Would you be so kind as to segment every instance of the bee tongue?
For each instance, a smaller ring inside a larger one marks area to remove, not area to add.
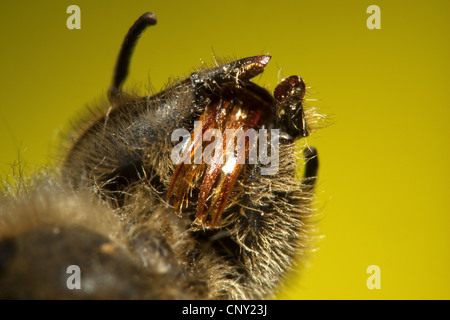
[[[193,230],[219,228],[219,222],[233,188],[246,161],[249,147],[249,142],[242,135],[249,129],[254,128],[259,124],[263,114],[261,109],[244,107],[240,104],[222,100],[210,103],[200,118],[201,130],[195,128],[190,141],[183,152],[184,156],[181,162],[176,168],[171,180],[166,199],[173,205],[176,212],[181,215],[184,205],[186,209],[191,201],[197,204],[197,210],[195,219],[192,226]],[[203,140],[210,141],[212,135],[215,140],[206,145]],[[200,150],[202,154],[202,161],[197,159]],[[194,164],[190,164],[192,158],[194,158]],[[214,156],[210,155],[214,149]]]

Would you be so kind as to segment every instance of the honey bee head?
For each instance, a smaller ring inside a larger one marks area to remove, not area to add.
[[[195,212],[194,229],[213,229],[219,227],[222,215],[229,202],[229,197],[239,185],[238,181],[243,171],[255,170],[263,172],[277,160],[279,139],[291,141],[310,134],[303,108],[303,99],[305,92],[305,84],[299,76],[292,76],[282,81],[275,89],[273,95],[250,80],[263,72],[271,58],[267,55],[249,57],[193,73],[187,78],[177,82],[154,96],[138,97],[126,93],[121,88],[126,77],[131,56],[140,34],[150,25],[156,24],[156,16],[148,12],[139,18],[131,28],[125,38],[118,59],[109,93],[110,105],[107,112],[82,133],[74,143],[65,161],[63,170],[75,187],[86,184],[95,186],[97,190],[120,206],[130,187],[143,180],[156,195],[157,203],[167,203],[173,206],[176,213]]]

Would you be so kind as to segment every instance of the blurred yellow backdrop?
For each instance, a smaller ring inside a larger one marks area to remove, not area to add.
[[[298,73],[311,88],[309,97],[319,100],[311,103],[330,116],[330,126],[311,137],[310,144],[318,147],[321,163],[319,185],[320,231],[324,236],[317,251],[299,275],[290,277],[288,288],[277,296],[281,299],[450,299],[450,177],[449,173],[450,93],[450,1],[367,1],[363,0],[345,1],[210,1],[7,1],[0,2],[0,142],[0,170],[2,175],[11,174],[11,165],[20,158],[27,166],[27,175],[45,165],[55,165],[59,135],[86,105],[96,104],[105,93],[111,79],[113,66],[124,34],[139,15],[146,11],[154,11],[158,17],[158,25],[149,29],[142,37],[135,51],[127,85],[145,90],[149,79],[156,90],[160,89],[168,78],[186,75],[204,63],[212,64],[213,56],[237,58],[266,53],[273,57],[265,73],[255,80],[272,90],[281,78]],[[68,30],[66,8],[73,3],[81,7],[81,30]],[[381,8],[381,29],[368,30],[366,23],[370,15],[365,11],[370,4]],[[366,284],[370,264],[380,266],[381,289],[369,290]]]

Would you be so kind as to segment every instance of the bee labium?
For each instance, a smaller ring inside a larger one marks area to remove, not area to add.
[[[102,114],[87,121],[77,130],[60,166],[55,174],[44,172],[17,193],[4,192],[0,205],[0,297],[10,299],[253,299],[270,298],[293,265],[294,258],[303,255],[311,243],[309,219],[314,213],[312,204],[318,167],[318,157],[315,148],[307,146],[305,138],[313,132],[320,117],[313,108],[304,107],[306,87],[301,77],[292,75],[277,85],[273,94],[250,80],[264,71],[271,57],[267,55],[254,56],[199,70],[152,96],[139,97],[122,90],[133,51],[139,37],[147,27],[156,24],[156,15],[146,12],[134,24],[128,32],[121,48],[108,94],[109,101]],[[79,289],[68,288],[67,267],[75,265],[81,270]],[[184,134],[173,141],[173,132],[183,130]],[[179,162],[173,160],[174,150],[179,150]],[[195,158],[212,150],[210,157]]]

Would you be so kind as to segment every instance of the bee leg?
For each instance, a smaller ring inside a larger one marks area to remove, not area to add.
[[[308,189],[311,191],[314,189],[317,179],[317,174],[319,166],[319,163],[317,149],[313,147],[309,147],[304,150],[304,155],[306,162],[305,166],[305,170],[303,178],[303,185]]]
[[[128,74],[131,56],[132,56],[134,48],[140,36],[145,30],[148,26],[155,25],[157,21],[155,13],[147,12],[138,18],[138,19],[129,30],[123,42],[116,64],[114,71],[113,81],[111,86],[108,92],[109,99],[111,102],[115,101],[118,97],[121,91],[121,86],[126,78]]]

